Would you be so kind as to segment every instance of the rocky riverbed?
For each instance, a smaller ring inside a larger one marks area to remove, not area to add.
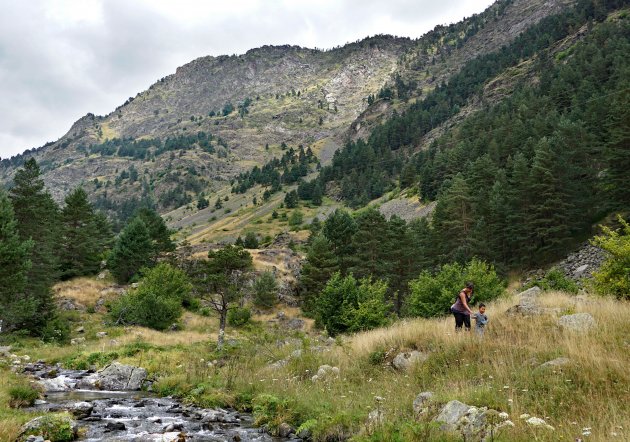
[[[25,365],[22,370],[40,383],[45,390],[44,400],[37,401],[33,408],[39,411],[68,411],[74,418],[79,441],[158,441],[162,442],[179,441],[250,442],[300,441],[298,438],[274,438],[254,427],[251,416],[231,410],[207,409],[186,405],[171,397],[159,398],[146,391],[117,389],[113,390],[98,389],[106,378],[112,383],[111,372],[124,373],[127,366],[119,365],[113,369],[109,367],[97,373],[90,370],[69,370],[39,362]],[[142,369],[130,367],[132,373]],[[116,384],[108,384],[116,389]]]

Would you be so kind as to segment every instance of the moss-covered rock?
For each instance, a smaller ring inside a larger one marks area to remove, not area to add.
[[[52,442],[65,442],[77,439],[77,424],[70,416],[63,414],[48,414],[50,415],[41,416],[26,423],[23,427],[19,437],[17,438],[17,442],[24,442],[30,435],[38,436],[42,436],[43,438]]]

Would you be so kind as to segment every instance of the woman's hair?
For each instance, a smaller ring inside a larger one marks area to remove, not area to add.
[[[466,288],[468,288],[474,291],[474,283],[470,281],[466,283]]]

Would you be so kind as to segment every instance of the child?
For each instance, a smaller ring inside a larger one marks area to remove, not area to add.
[[[485,314],[486,306],[482,302],[479,306],[479,311],[472,316],[476,320],[475,329],[476,333],[482,336],[484,333],[486,324],[488,323],[488,318]]]

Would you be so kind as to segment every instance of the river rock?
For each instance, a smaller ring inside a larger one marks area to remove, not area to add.
[[[140,390],[147,377],[147,371],[143,368],[122,364],[114,362],[107,366],[94,375],[91,376],[88,382],[102,390],[111,390],[115,391],[124,390]]]
[[[432,399],[435,393],[428,391],[420,393],[414,400],[413,403],[413,411],[416,416],[428,414],[428,406]]]
[[[32,436],[28,436],[25,440],[25,442],[45,442],[45,440],[42,436],[38,436],[30,435]]]
[[[586,332],[590,330],[596,326],[595,320],[591,314],[587,313],[576,313],[578,314],[567,315],[560,317],[557,322],[560,327],[566,330],[582,333]]]
[[[124,423],[120,422],[108,422],[105,426],[105,431],[122,431],[126,430],[126,427]]]
[[[93,405],[88,402],[83,401],[81,402],[77,402],[72,405],[69,410],[76,418],[80,420],[86,418],[90,416],[93,410]]]
[[[278,430],[278,436],[282,438],[287,438],[288,436],[294,432],[294,430],[290,425],[285,422],[284,422],[279,425]]]
[[[28,422],[22,427],[20,435],[17,439],[17,441],[23,441],[27,440],[29,436],[43,436],[47,438],[56,430],[65,427],[71,429],[73,439],[76,439],[78,429],[76,421],[67,416],[61,415],[50,414],[38,417]]]
[[[393,359],[392,363],[393,367],[400,371],[404,371],[409,369],[414,364],[423,362],[428,359],[428,355],[415,350],[410,352],[401,352]]]

